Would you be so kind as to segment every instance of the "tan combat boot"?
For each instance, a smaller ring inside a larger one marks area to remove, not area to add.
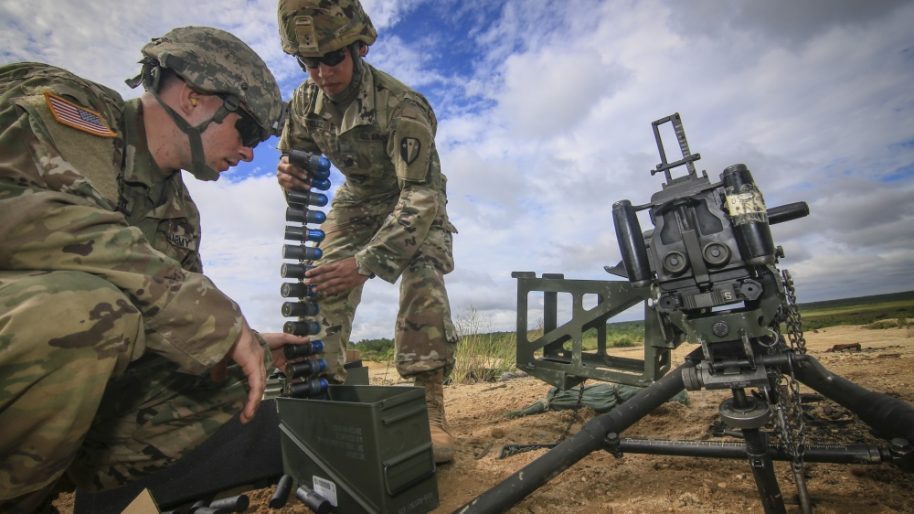
[[[415,385],[419,387],[424,387],[426,391],[426,400],[434,459],[436,464],[448,463],[454,459],[454,437],[450,434],[445,415],[443,384],[444,377],[443,368],[438,370],[416,374]]]

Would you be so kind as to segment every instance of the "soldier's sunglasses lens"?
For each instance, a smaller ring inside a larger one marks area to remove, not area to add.
[[[328,66],[335,66],[342,62],[345,58],[347,49],[343,48],[332,52],[330,52],[318,58],[302,57],[298,57],[298,61],[300,65],[304,70],[316,68],[321,64]]]
[[[239,117],[235,124],[235,127],[241,137],[243,145],[250,148],[253,148],[259,144],[264,139],[262,131],[259,125],[248,115],[242,112],[239,112]]]

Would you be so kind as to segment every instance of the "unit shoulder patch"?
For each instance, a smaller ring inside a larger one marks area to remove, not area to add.
[[[59,123],[96,136],[110,138],[116,137],[117,133],[113,131],[107,121],[102,114],[94,110],[84,107],[62,97],[46,91],[44,94],[47,105],[55,120]]]
[[[421,145],[420,141],[416,138],[410,137],[405,137],[401,139],[400,146],[401,157],[406,163],[408,165],[412,164],[416,159],[420,153]]]

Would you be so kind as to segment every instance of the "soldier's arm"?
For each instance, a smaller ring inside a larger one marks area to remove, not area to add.
[[[387,152],[395,167],[400,187],[399,199],[394,209],[368,244],[355,255],[359,266],[392,283],[396,281],[425,239],[434,220],[444,208],[444,196],[433,180],[440,180],[440,166],[434,144],[436,125],[434,115],[426,105],[417,101],[406,100],[400,104],[392,120]]]
[[[178,364],[183,371],[198,374],[222,360],[239,338],[244,321],[237,305],[220,291],[204,275],[184,271],[179,263],[153,248],[137,228],[128,226],[122,215],[112,210],[77,169],[63,158],[48,135],[40,130],[40,124],[18,107],[6,103],[0,109],[0,177],[0,270],[69,270],[89,273],[102,277],[118,287],[143,315],[147,347]]]

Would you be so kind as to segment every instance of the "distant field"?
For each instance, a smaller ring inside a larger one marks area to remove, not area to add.
[[[799,304],[804,330],[813,330],[836,325],[862,325],[875,329],[903,325],[914,326],[914,290],[908,292]],[[513,350],[515,343],[514,332],[474,333],[462,333],[461,358],[467,360],[469,355],[479,354],[493,356],[502,364],[499,368],[513,366]],[[639,346],[643,344],[643,321],[626,321],[607,323],[607,345],[611,347]],[[393,359],[393,342],[390,338],[360,341],[354,348],[361,350],[365,358],[383,361]],[[594,331],[585,332],[582,343],[585,350],[596,349],[596,336]],[[539,334],[532,333],[529,337],[534,338]]]
[[[880,321],[889,320],[906,323],[914,321],[914,291],[901,293],[855,298],[805,304],[799,305],[804,328],[809,330],[838,325],[870,325]]]
[[[804,330],[814,330],[835,325],[864,325],[873,328],[882,328],[904,324],[914,324],[914,291],[901,293],[844,299],[803,304],[799,304]],[[637,321],[611,323],[607,324],[607,346],[623,347],[643,344],[643,322]],[[583,345],[585,349],[592,349],[596,347],[595,335],[585,334]]]

